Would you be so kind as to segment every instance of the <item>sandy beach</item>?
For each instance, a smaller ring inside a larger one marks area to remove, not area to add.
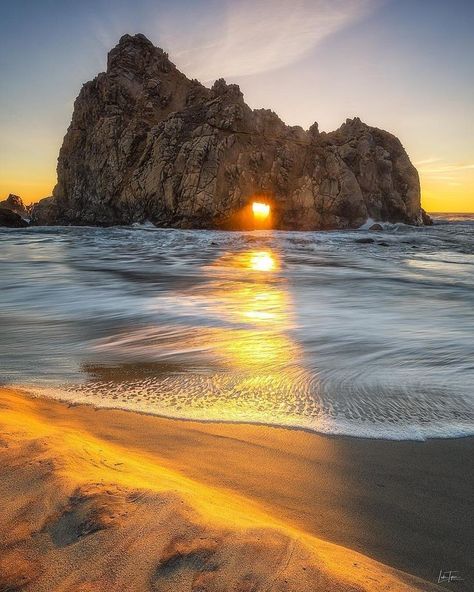
[[[0,592],[474,592],[474,166],[472,76],[474,1],[281,0],[66,2],[0,2],[1,55],[0,138]]]
[[[185,422],[121,411],[67,405],[56,401],[29,397],[18,391],[0,390],[0,454],[1,528],[0,589],[36,591],[251,590],[397,591],[441,589],[435,584],[440,569],[459,570],[465,582],[455,582],[456,590],[469,590],[472,526],[468,521],[472,474],[465,462],[472,458],[473,439],[435,440],[422,443],[381,441],[321,436],[301,431],[260,426]]]

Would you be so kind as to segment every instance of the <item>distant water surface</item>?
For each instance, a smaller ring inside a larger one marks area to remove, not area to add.
[[[63,399],[192,419],[242,421],[301,427],[326,433],[402,439],[417,439],[474,434],[474,215],[439,215],[430,229],[387,224],[383,232],[354,231],[322,232],[228,232],[167,230],[151,227],[123,228],[55,228],[1,229],[0,328],[1,383],[25,385],[38,392]],[[375,243],[357,242],[371,237]]]

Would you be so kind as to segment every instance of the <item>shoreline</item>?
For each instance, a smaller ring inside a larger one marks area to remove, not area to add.
[[[57,401],[69,406],[84,406],[99,410],[121,411],[135,414],[181,422],[191,422],[214,425],[256,426],[266,428],[301,431],[306,433],[329,438],[343,438],[372,441],[403,442],[425,442],[430,441],[474,438],[474,429],[470,428],[467,434],[463,428],[459,433],[442,436],[438,435],[417,438],[372,436],[364,434],[354,434],[343,432],[333,432],[320,430],[302,425],[278,423],[266,423],[262,421],[219,419],[193,418],[151,411],[111,404],[100,405],[91,401],[74,401],[55,392],[54,388],[44,387],[38,387],[26,384],[0,384],[0,388],[18,390],[30,397]],[[385,425],[385,431],[389,426]]]
[[[136,469],[149,462],[149,473],[172,474],[173,491],[184,493],[184,499],[213,523],[216,515],[226,514],[225,522],[245,525],[262,522],[310,545],[331,547],[329,554],[343,549],[344,554],[362,553],[366,562],[377,561],[377,569],[371,564],[370,569],[379,579],[397,569],[413,584],[410,574],[424,579],[420,590],[438,589],[435,583],[440,569],[458,569],[467,582],[472,577],[469,550],[465,547],[473,536],[468,523],[470,480],[473,473],[464,463],[471,462],[474,438],[413,442],[369,440],[339,436],[325,436],[299,430],[243,424],[207,423],[175,420],[121,410],[109,410],[76,404],[69,406],[57,400],[30,396],[17,391],[0,389],[0,421],[15,411],[17,419],[26,418],[20,432],[31,423],[37,443],[37,430],[51,430],[53,435],[44,441],[47,448],[58,431],[60,438],[58,447],[47,461],[59,466],[65,463],[60,457],[71,448],[67,443],[71,437],[73,447],[80,445],[79,461],[75,456],[73,467],[80,461],[80,479],[92,468],[89,464],[84,465],[83,450],[101,449],[102,461],[92,463],[95,483],[109,479],[120,484],[123,476],[107,458],[117,453],[108,447],[120,447],[118,465],[132,463],[134,468],[125,484],[137,484],[141,481]],[[229,513],[221,509],[215,513],[221,496],[226,505],[235,504],[236,510]],[[29,453],[21,458],[24,465],[34,464],[34,456]],[[9,443],[11,429],[4,429],[2,439]],[[154,487],[153,482],[145,481],[144,488]],[[388,590],[403,590],[400,583]],[[457,591],[470,589],[457,584]],[[19,435],[20,441],[28,440],[25,434]],[[357,585],[368,585],[363,578]],[[196,498],[194,489],[203,492]],[[449,507],[454,498],[457,507]],[[70,469],[64,473],[70,479]]]

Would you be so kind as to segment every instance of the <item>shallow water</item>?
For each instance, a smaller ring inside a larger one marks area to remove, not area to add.
[[[256,422],[302,427],[321,432],[385,438],[416,439],[474,434],[474,216],[442,216],[431,229],[388,224],[383,232],[224,232],[164,230],[151,227],[99,229],[95,228],[35,228],[0,231],[0,328],[1,382],[26,385],[41,393],[70,400],[187,418]],[[368,237],[375,239],[373,245],[355,242]]]

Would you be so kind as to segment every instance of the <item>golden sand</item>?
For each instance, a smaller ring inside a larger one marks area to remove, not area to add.
[[[142,591],[146,590],[241,591],[380,591],[437,590],[436,586],[388,567],[354,551],[317,538],[304,528],[304,508],[300,522],[294,519],[294,508],[283,511],[282,501],[250,494],[257,485],[254,462],[262,463],[261,484],[272,477],[279,462],[278,446],[286,447],[289,431],[275,430],[271,449],[259,444],[256,426],[216,425],[176,421],[124,412],[66,405],[52,400],[31,398],[18,391],[0,389],[0,490],[2,501],[0,512],[0,589],[35,591]],[[242,465],[242,488],[233,485],[241,476],[211,470],[210,459],[221,467]],[[305,456],[305,434],[295,437],[294,450]],[[285,485],[288,496],[300,484],[289,475]],[[253,457],[242,443],[250,442],[256,453]],[[193,443],[192,447],[181,446],[183,439]]]

